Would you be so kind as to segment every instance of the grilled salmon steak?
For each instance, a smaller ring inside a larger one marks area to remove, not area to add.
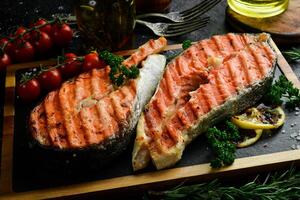
[[[234,115],[257,103],[272,82],[277,56],[269,44],[269,35],[264,33],[260,34],[234,34],[230,33],[225,35],[217,35],[210,38],[197,42],[168,64],[157,89],[141,116],[138,123],[137,132],[132,158],[132,162],[134,170],[138,170],[147,166],[151,160],[156,168],[160,169],[172,166],[181,159],[184,149],[192,140],[205,131],[211,126],[227,117]]]
[[[115,89],[109,77],[110,69],[108,65],[105,69],[94,69],[91,71],[80,75],[73,80],[68,81],[63,84],[60,89],[49,93],[43,101],[33,109],[30,115],[29,125],[31,133],[35,141],[43,147],[49,147],[46,149],[71,150],[79,150],[93,148],[99,150],[114,149],[104,154],[116,154],[124,150],[127,145],[144,106],[151,97],[163,73],[166,62],[164,55],[155,54],[162,50],[167,44],[166,39],[162,37],[157,40],[151,40],[142,46],[122,63],[127,67],[138,64],[142,62],[140,72],[138,78],[129,80],[123,85]]]

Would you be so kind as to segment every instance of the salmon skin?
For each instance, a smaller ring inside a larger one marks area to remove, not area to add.
[[[189,48],[168,64],[161,80],[154,95],[145,109],[139,120],[137,128],[137,134],[132,155],[132,164],[135,171],[146,167],[151,161],[157,169],[161,169],[172,166],[181,159],[184,149],[190,142],[213,125],[230,116],[234,115],[255,104],[258,102],[271,84],[273,79],[276,64],[277,56],[275,52],[271,47],[269,43],[270,36],[264,33],[260,34],[236,34],[231,33],[224,35],[216,35],[211,38],[200,41]]]
[[[117,88],[113,86],[109,78],[109,65],[104,69],[94,69],[87,73],[83,73],[73,80],[65,82],[60,89],[49,93],[43,101],[33,109],[30,115],[29,124],[30,131],[33,139],[40,146],[47,149],[53,149],[61,151],[84,152],[88,155],[89,150],[93,149],[97,154],[101,153],[108,157],[116,155],[123,151],[127,147],[133,132],[144,106],[152,96],[163,73],[166,62],[165,56],[156,54],[164,48],[167,42],[165,38],[160,38],[157,40],[151,40],[139,48],[140,49],[122,63],[128,67],[133,65],[137,65],[141,62],[139,78],[129,80],[123,85]]]

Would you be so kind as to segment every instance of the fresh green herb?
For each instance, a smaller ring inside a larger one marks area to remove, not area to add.
[[[294,48],[291,49],[291,50],[283,52],[284,56],[285,56],[289,59],[287,60],[293,61],[295,62],[300,60],[300,49]]]
[[[283,103],[283,99],[286,99],[286,107],[290,109],[292,109],[300,105],[300,93],[299,89],[294,87],[292,82],[288,81],[285,76],[281,75],[277,81],[273,84],[267,94],[265,95],[264,102],[269,104],[276,105],[280,105]]]
[[[194,200],[198,199],[205,200],[241,200],[239,199],[248,200],[281,200],[300,199],[300,171],[296,172],[294,168],[293,168],[282,173],[277,173],[269,174],[264,178],[257,176],[254,180],[239,187],[223,186],[217,179],[209,183],[205,183],[186,186],[180,186],[170,190],[166,191],[149,191],[147,196],[144,197],[151,199],[178,200],[183,199]]]
[[[126,80],[136,78],[139,74],[139,70],[136,66],[132,66],[129,68],[128,68],[121,64],[124,60],[124,58],[120,56],[115,55],[112,53],[108,51],[103,51],[100,53],[100,57],[110,66],[111,70],[109,76],[111,80],[115,85],[119,86],[123,84]]]
[[[192,45],[192,41],[190,40],[184,40],[182,44],[182,48],[185,50],[191,46]]]
[[[225,130],[222,131],[215,127],[211,128],[209,128],[206,134],[206,136],[211,147],[216,157],[216,158],[211,161],[211,166],[214,168],[219,168],[223,166],[227,166],[233,163],[235,158],[236,145],[233,143],[238,141],[240,137],[239,132],[236,126],[230,122],[226,120],[225,126]]]
[[[191,46],[192,45],[192,41],[190,40],[184,40],[182,43],[182,49],[185,50]],[[180,51],[180,52],[172,54],[167,57],[167,60],[171,60],[178,56],[178,55],[182,53],[182,51]]]

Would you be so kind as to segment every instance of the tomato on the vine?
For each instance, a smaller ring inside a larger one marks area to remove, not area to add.
[[[38,77],[38,81],[40,82],[42,88],[46,90],[51,91],[56,89],[59,88],[62,82],[62,79],[60,71],[56,69],[50,69],[49,71],[45,71],[41,73]]]
[[[5,50],[4,48],[4,52],[5,52],[10,55],[14,54],[13,53],[13,48],[14,48],[12,43],[8,41],[10,40],[7,38],[2,38],[0,41],[0,47],[3,47],[7,42],[8,44],[6,46]]]
[[[36,32],[36,31],[32,33],[32,44],[33,44],[35,49],[37,53],[41,54],[46,53],[50,51],[53,45],[52,39],[51,39],[47,33],[43,32]]]
[[[68,46],[68,45],[71,41],[73,37],[73,31],[70,27],[70,26],[64,23],[60,24],[54,24],[52,28],[52,34],[53,40],[56,45],[60,47],[64,47]]]
[[[18,27],[18,28],[15,33],[14,36],[18,36],[24,33],[25,31],[26,33],[26,28],[22,26]],[[30,35],[31,34],[27,33],[23,35],[22,38],[23,39],[27,41],[30,39]]]
[[[77,57],[77,55],[73,53],[65,53],[64,56],[66,60],[68,59],[72,59]]]
[[[9,56],[5,53],[4,52],[1,56],[0,54],[0,71],[4,70],[6,67],[7,66],[11,64],[11,60]]]
[[[83,71],[88,71],[95,68],[101,68],[105,66],[105,64],[103,60],[99,58],[98,54],[93,52],[91,53],[90,53],[84,56],[83,67]]]
[[[2,46],[9,42],[9,39],[5,38],[2,38],[0,41],[0,47],[4,47]]]
[[[64,61],[66,64],[60,67],[60,70],[64,78],[69,78],[74,76],[80,73],[82,65],[83,64],[79,61],[74,59],[78,58],[77,57],[74,53],[67,53],[63,56],[65,57],[65,61]]]
[[[20,98],[25,102],[30,102],[37,99],[40,96],[41,90],[39,82],[35,79],[32,79],[24,83],[18,85],[17,88],[17,93]]]
[[[49,35],[51,34],[52,30],[52,26],[49,24],[44,26],[40,28],[39,29],[39,30],[48,34]],[[33,24],[33,26],[38,26],[46,24],[47,22],[46,20],[41,18],[42,19],[40,19]]]
[[[15,50],[14,48],[13,56],[16,61],[21,62],[28,62],[33,60],[35,55],[35,51],[33,46],[28,42],[24,42],[25,41],[15,44],[16,46]]]

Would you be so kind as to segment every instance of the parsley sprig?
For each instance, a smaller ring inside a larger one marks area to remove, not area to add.
[[[298,106],[300,105],[300,93],[299,89],[294,87],[292,82],[288,81],[285,76],[281,75],[277,81],[272,85],[270,89],[265,96],[264,101],[266,103],[274,105],[280,105],[282,104],[284,99],[286,99],[286,107],[289,109],[293,109]]]
[[[108,51],[104,51],[100,52],[100,57],[110,66],[111,70],[109,76],[111,80],[115,85],[119,86],[129,79],[133,79],[137,77],[139,74],[139,70],[136,66],[132,66],[129,68],[125,67],[127,66],[122,65],[122,63],[124,60],[124,58],[120,56],[114,54]]]
[[[185,50],[191,46],[192,45],[192,41],[190,40],[184,40],[182,44],[182,48]]]
[[[211,166],[214,168],[219,168],[223,166],[227,166],[233,163],[235,159],[235,155],[236,147],[235,142],[236,142],[240,139],[240,135],[238,130],[236,126],[229,121],[225,121],[225,129],[221,130],[215,127],[211,128],[209,128],[206,134],[206,136],[211,147],[216,157],[216,158],[211,161]]]
[[[190,40],[184,40],[182,43],[182,49],[185,50],[187,49],[192,45],[192,41]],[[183,52],[181,50],[180,52],[173,54],[167,57],[167,58],[169,61],[173,59],[179,55],[179,54]]]

